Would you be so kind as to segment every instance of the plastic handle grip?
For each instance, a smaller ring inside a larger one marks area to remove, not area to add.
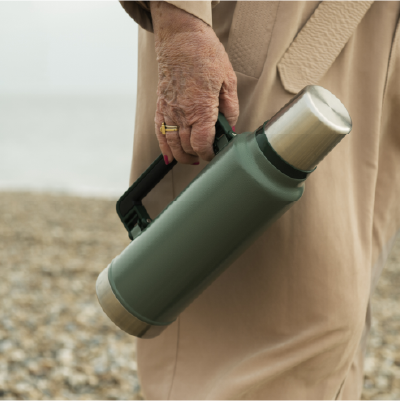
[[[148,218],[147,213],[141,203],[142,199],[150,192],[173,167],[177,164],[176,160],[166,165],[162,154],[160,154],[146,170],[119,199],[116,206],[117,212],[121,220],[130,234],[132,226],[136,224],[136,220],[132,219],[131,212],[135,207],[141,206],[141,215]],[[215,154],[219,153],[235,135],[232,129],[222,113],[219,113],[216,125],[216,133],[213,148]]]
[[[166,165],[162,154],[160,154],[146,170],[120,199],[119,210],[124,217],[127,214],[134,204],[140,202],[177,163],[174,159],[170,164]]]

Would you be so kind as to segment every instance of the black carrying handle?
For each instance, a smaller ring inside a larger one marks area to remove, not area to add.
[[[144,197],[151,191],[172,168],[177,164],[176,159],[166,165],[162,154],[161,153],[146,170],[119,199],[116,205],[117,212],[121,220],[128,232],[131,239],[136,236],[131,231],[138,225],[137,233],[139,233],[147,227],[151,220],[141,202]],[[222,113],[219,113],[216,125],[216,133],[213,148],[215,154],[218,154],[228,143],[236,135]]]

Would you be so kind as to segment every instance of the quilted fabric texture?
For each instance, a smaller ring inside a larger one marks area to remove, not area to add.
[[[260,1],[249,2],[243,1],[236,4],[235,14],[229,38],[228,47],[227,51],[234,70],[252,77],[258,78],[261,74],[267,54],[270,41],[278,7],[279,2],[271,1],[266,2]],[[253,29],[257,26],[257,32]]]
[[[337,2],[325,1],[320,4],[311,17],[292,43],[278,64],[278,69],[283,86],[288,92],[296,94],[306,85],[317,84],[335,60],[372,4],[372,1],[358,2]]]

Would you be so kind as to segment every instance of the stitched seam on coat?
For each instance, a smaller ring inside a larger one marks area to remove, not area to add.
[[[166,400],[170,400],[171,395],[177,366],[178,350],[179,345],[180,325],[180,316],[178,316],[177,321],[177,338],[175,358],[174,364],[171,381],[170,387]],[[171,183],[172,195],[172,199],[175,199],[174,178],[174,170],[171,170]]]
[[[339,389],[336,394],[335,399],[336,400],[338,400],[338,398],[343,387],[345,382],[346,378],[344,379],[343,380],[339,388]]]
[[[170,400],[171,395],[173,387],[175,377],[177,366],[178,353],[179,347],[180,327],[180,316],[178,316],[177,321],[177,326],[178,324],[177,331],[177,338],[176,349],[174,365],[173,371],[172,375],[170,388],[168,394],[167,399]]]

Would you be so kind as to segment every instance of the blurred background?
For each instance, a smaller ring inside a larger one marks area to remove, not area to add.
[[[95,295],[95,282],[99,273],[130,241],[115,212],[115,202],[128,186],[133,140],[136,97],[137,62],[137,26],[117,2],[0,2],[0,313],[0,399],[141,399],[140,384],[137,374],[135,339],[116,328],[102,312]],[[400,285],[400,245],[398,241],[382,276],[373,300],[373,320],[365,366],[364,399],[400,399],[400,312],[398,306],[398,289]]]
[[[64,192],[92,196],[117,196],[127,188],[131,159],[136,97],[137,59],[137,25],[125,12],[117,2],[0,2],[0,131],[1,135],[0,158],[0,189]]]
[[[118,2],[0,2],[0,266],[2,278],[0,282],[0,399],[140,399],[136,367],[135,340],[115,327],[102,312],[95,295],[95,282],[99,273],[130,242],[115,212],[115,201],[128,187],[132,151],[136,96],[137,62],[137,25],[125,12]]]

